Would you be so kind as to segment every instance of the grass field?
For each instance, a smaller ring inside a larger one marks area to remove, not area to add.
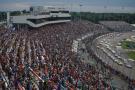
[[[135,61],[135,51],[131,51],[127,53],[129,58],[134,59]]]
[[[135,42],[129,41],[122,41],[121,44],[123,49],[135,49]]]

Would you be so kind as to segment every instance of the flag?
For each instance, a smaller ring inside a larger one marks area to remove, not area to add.
[[[18,89],[21,90],[25,90],[25,88],[18,82],[17,81],[18,87]]]
[[[45,68],[44,72],[47,77],[48,75],[48,68],[45,64]]]
[[[64,66],[63,66],[60,71],[62,74],[64,70]]]
[[[57,86],[57,89],[55,90],[61,90],[61,83],[59,82]]]
[[[22,64],[19,65],[19,69],[21,72],[24,68],[24,65]]]
[[[75,88],[77,88],[78,84],[78,78],[76,81]]]
[[[135,85],[135,80],[133,80],[133,85]]]
[[[30,70],[34,76],[43,82],[42,78],[37,75],[34,71],[32,71],[34,70],[29,67]]]

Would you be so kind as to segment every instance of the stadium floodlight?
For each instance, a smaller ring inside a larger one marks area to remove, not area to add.
[[[73,8],[73,4],[70,4],[71,8],[70,6],[70,12],[74,11],[72,10]]]
[[[80,22],[81,20],[81,9],[83,5],[81,4],[79,4],[80,10]]]
[[[107,13],[107,6],[105,4],[104,9]],[[104,14],[103,13],[103,15],[104,15]],[[104,18],[105,20],[105,17]]]

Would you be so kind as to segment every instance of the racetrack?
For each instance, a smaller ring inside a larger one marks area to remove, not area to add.
[[[108,57],[108,53],[112,55],[113,57],[114,55],[114,53],[110,51],[103,45],[101,45],[101,41],[105,40],[103,43],[107,42],[111,44],[111,46],[110,44],[112,50],[114,50],[119,55],[123,58],[124,58],[128,59],[127,58],[124,52],[122,52],[118,53],[120,51],[117,51],[115,47],[119,41],[120,41],[124,38],[126,38],[130,36],[135,34],[135,32],[130,32],[126,33],[123,33],[119,35],[117,34],[119,33],[113,33],[112,36],[108,34],[101,36],[94,40],[92,45],[92,49],[96,56],[98,56],[102,61],[103,62],[108,65],[110,66],[115,70],[121,73],[131,79],[134,79],[135,81],[135,69],[134,65],[135,67],[134,63],[129,62],[131,61],[127,61],[131,64],[132,64],[132,68],[126,67],[124,63],[125,62],[121,60],[121,61],[123,64],[121,65],[117,63],[109,56]]]

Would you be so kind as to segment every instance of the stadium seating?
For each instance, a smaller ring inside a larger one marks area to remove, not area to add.
[[[106,28],[105,28],[101,25],[86,21],[74,21],[66,23],[49,25],[39,28],[28,30],[21,28],[20,30],[12,31],[14,32],[7,31],[6,35],[4,34],[0,36],[0,44],[1,48],[0,49],[1,71],[7,73],[3,76],[8,77],[7,83],[12,90],[19,88],[29,90],[29,88],[33,88],[33,89],[37,88],[36,84],[40,88],[44,90],[51,90],[55,89],[59,90],[59,88],[64,89],[76,90],[79,89],[88,90],[107,89],[111,88],[111,85],[103,79],[104,75],[100,73],[97,69],[92,67],[88,64],[81,62],[81,60],[78,60],[76,55],[72,50],[72,46],[73,40],[77,39],[77,38],[87,34],[90,33],[94,33],[94,36],[95,35],[108,32]],[[4,27],[0,29],[4,30]],[[0,33],[2,32],[4,31],[0,31]]]

